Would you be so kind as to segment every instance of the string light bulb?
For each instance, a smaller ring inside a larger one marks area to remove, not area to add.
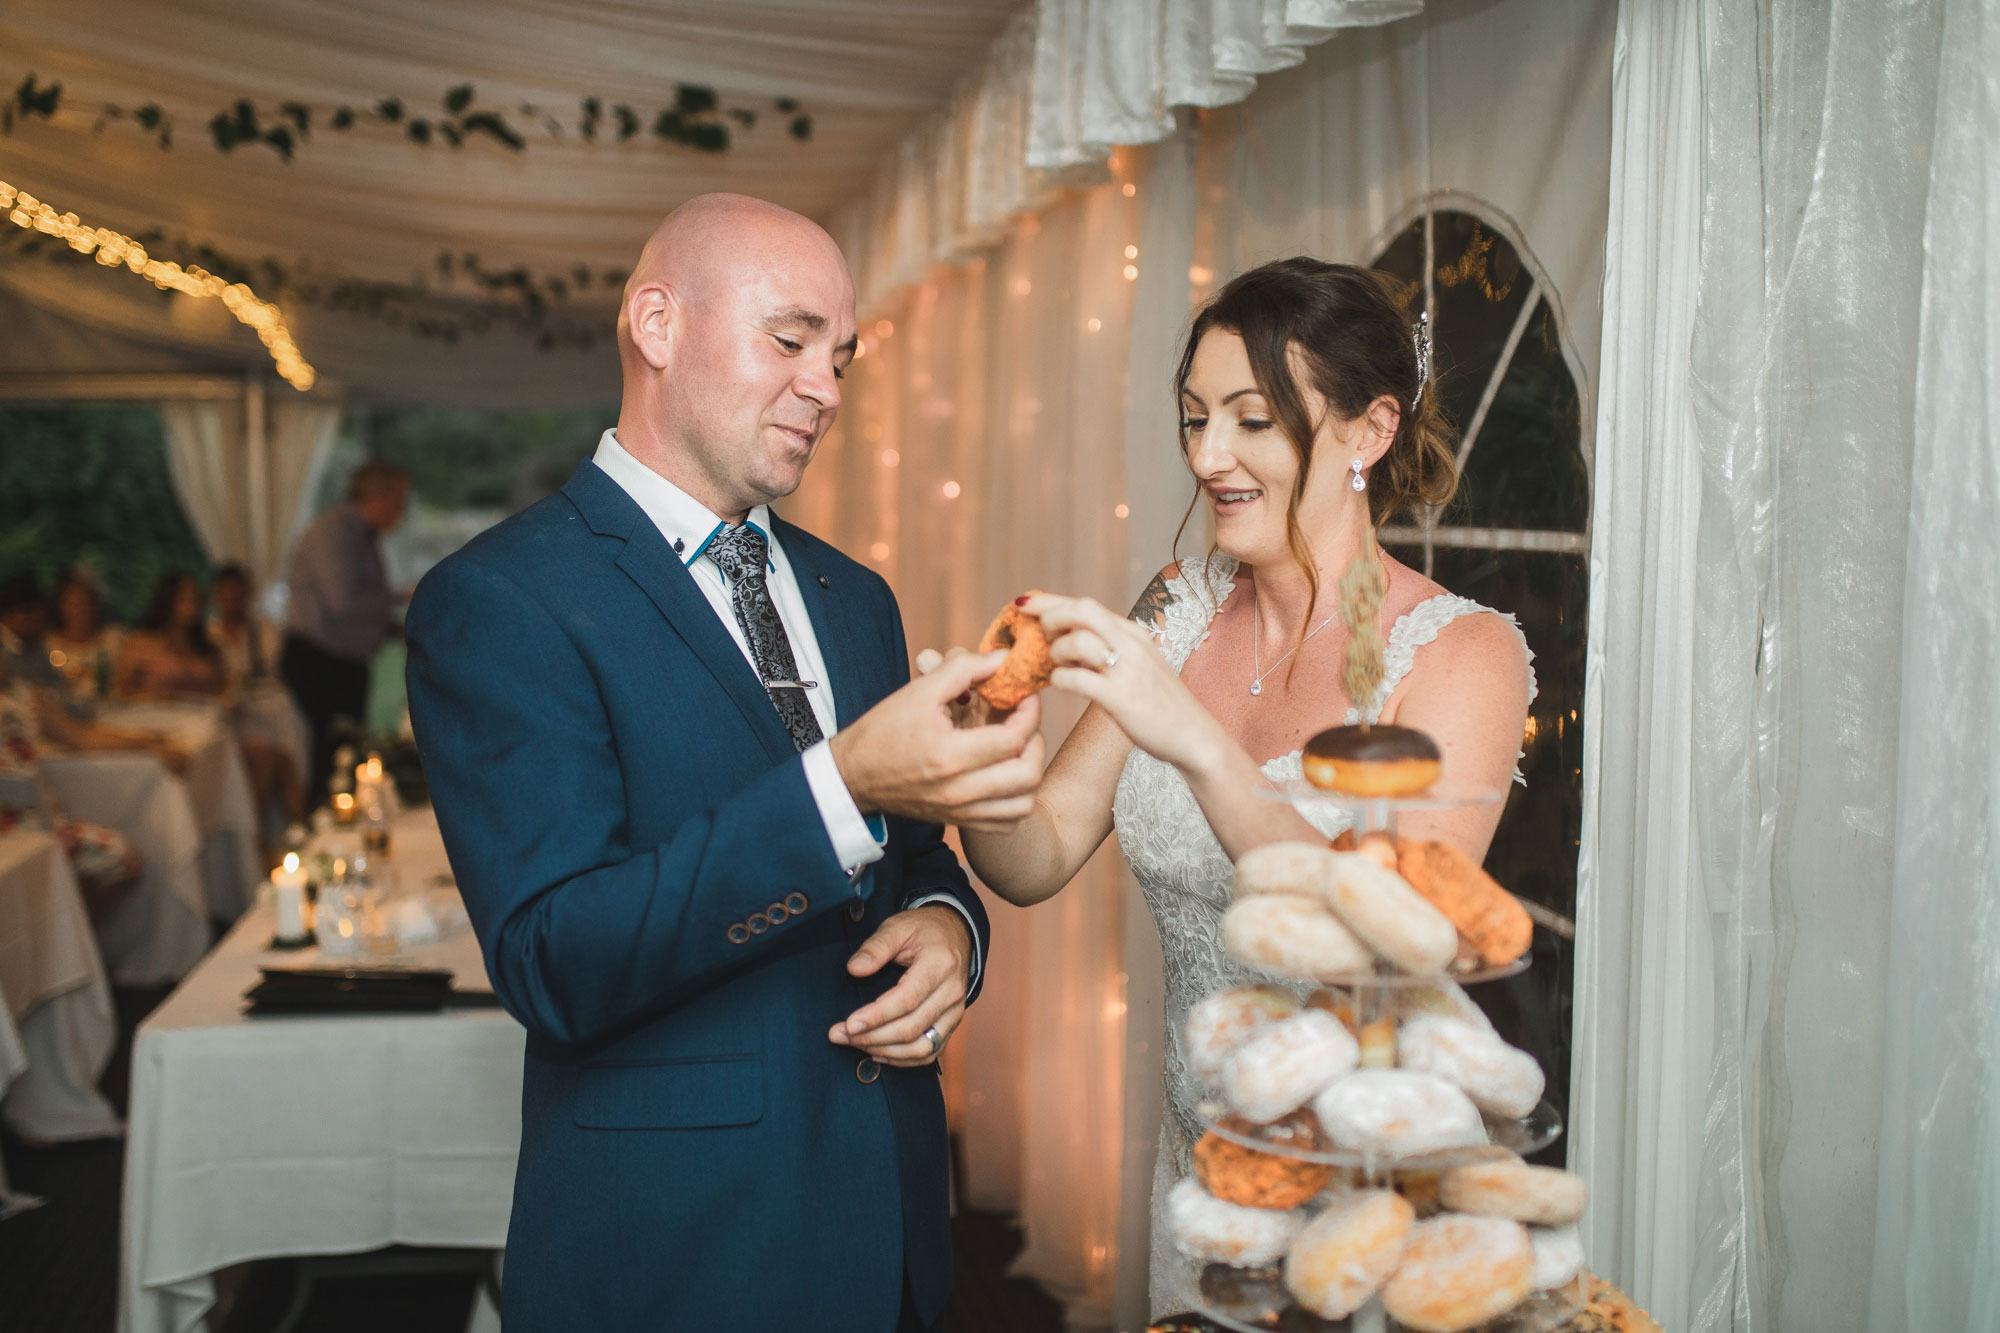
[[[278,374],[300,392],[311,389],[317,374],[301,355],[277,306],[259,299],[245,283],[230,284],[196,266],[185,266],[153,257],[135,239],[110,229],[85,227],[75,213],[60,213],[51,205],[5,181],[0,181],[0,206],[15,225],[56,238],[105,267],[123,266],[164,290],[175,290],[191,296],[218,299],[238,321],[253,329],[274,360]]]

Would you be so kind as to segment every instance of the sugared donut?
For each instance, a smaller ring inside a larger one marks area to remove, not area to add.
[[[1211,1132],[1197,1141],[1192,1152],[1195,1173],[1204,1188],[1216,1199],[1248,1207],[1285,1210],[1297,1208],[1318,1194],[1332,1179],[1334,1167],[1256,1150]],[[1278,1123],[1295,1132],[1278,1134],[1276,1138],[1305,1147],[1327,1145],[1310,1112],[1299,1112]],[[1241,1134],[1255,1134],[1258,1127],[1243,1117],[1230,1116],[1220,1122]]]
[[[1284,1265],[1285,1282],[1300,1305],[1325,1319],[1342,1319],[1352,1314],[1384,1284],[1401,1258],[1415,1220],[1408,1201],[1390,1190],[1361,1190],[1338,1196],[1324,1212],[1307,1224],[1293,1242]]]
[[[1557,1168],[1538,1166],[1516,1160],[1467,1163],[1446,1170],[1439,1184],[1440,1197],[1447,1208],[1464,1213],[1503,1217],[1543,1227],[1560,1227],[1577,1221],[1588,1204],[1588,1187],[1580,1176]]]
[[[1493,1030],[1491,1020],[1459,985],[1449,980],[1440,980],[1431,985],[1399,988],[1396,998],[1399,1015],[1405,1019],[1426,1013],[1458,1018],[1489,1031]]]
[[[1529,1232],[1534,1258],[1533,1289],[1547,1290],[1565,1285],[1573,1281],[1582,1269],[1585,1259],[1584,1249],[1579,1230],[1574,1224],[1554,1228],[1530,1227]]]
[[[1418,1333],[1454,1333],[1477,1326],[1511,1309],[1534,1290],[1534,1252],[1526,1227],[1503,1219],[1446,1214],[1415,1225],[1399,1266],[1383,1288],[1384,1307],[1393,1318]]]
[[[1183,1029],[1186,1058],[1190,1069],[1203,1083],[1216,1087],[1229,1054],[1256,1028],[1298,1012],[1301,1003],[1291,993],[1274,986],[1251,986],[1226,990],[1205,998],[1191,1009]]]
[[[1314,1100],[1313,1107],[1327,1133],[1340,1148],[1392,1157],[1408,1156],[1446,1148],[1485,1144],[1488,1138],[1478,1110],[1460,1089],[1433,1076],[1402,1069],[1361,1069],[1332,1084]]]
[[[1422,792],[1437,778],[1441,763],[1440,751],[1428,735],[1414,729],[1381,724],[1369,726],[1344,726],[1317,733],[1302,749],[1302,768],[1307,781],[1321,788],[1364,797],[1398,797]]]
[[[1257,847],[1246,853],[1237,861],[1234,873],[1234,892],[1237,899],[1261,894],[1282,893],[1322,900],[1335,861],[1327,847],[1303,842],[1280,842]]]
[[[1532,922],[1521,903],[1456,846],[1442,842],[1399,839],[1397,870],[1414,889],[1448,918],[1489,966],[1500,966],[1518,959],[1531,946]]]
[[[1277,974],[1311,980],[1369,971],[1374,967],[1374,954],[1320,901],[1280,893],[1241,898],[1230,906],[1222,918],[1223,941],[1231,957]]]
[[[1191,1176],[1172,1186],[1167,1199],[1168,1228],[1178,1249],[1193,1259],[1244,1267],[1272,1265],[1285,1255],[1305,1219],[1297,1212],[1244,1207],[1219,1200],[1208,1194]]]
[[[1362,941],[1395,966],[1415,974],[1441,972],[1451,961],[1457,949],[1458,933],[1449,921],[1395,872],[1387,870],[1367,855],[1331,853],[1335,860],[1328,893],[1333,910]]]
[[[1234,1110],[1255,1122],[1270,1123],[1298,1109],[1338,1079],[1354,1070],[1359,1056],[1358,1042],[1336,1018],[1318,1009],[1310,1009],[1258,1028],[1243,1040],[1224,1064],[1220,1086],[1225,1098]]]
[[[981,654],[1005,648],[1009,654],[994,675],[973,686],[992,709],[1001,712],[1011,711],[1030,695],[1050,685],[1054,668],[1048,637],[1038,618],[1027,613],[1014,601],[1004,607],[982,636],[978,650]],[[1032,590],[1024,596],[1038,596],[1041,590]]]
[[[1404,1020],[1398,1035],[1399,1062],[1403,1067],[1435,1075],[1463,1089],[1478,1107],[1499,1116],[1518,1119],[1534,1111],[1546,1085],[1543,1072],[1534,1057],[1508,1044],[1492,1031],[1455,1018],[1423,1014]]]

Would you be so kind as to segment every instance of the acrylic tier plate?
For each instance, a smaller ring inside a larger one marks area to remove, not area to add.
[[[1462,789],[1441,781],[1423,793],[1401,797],[1375,797],[1351,795],[1318,787],[1301,778],[1281,780],[1268,780],[1258,791],[1263,798],[1292,805],[1302,813],[1338,812],[1355,814],[1357,827],[1374,828],[1387,826],[1397,813],[1461,809],[1500,803],[1508,793],[1503,789]]]
[[[1525,1157],[1555,1142],[1562,1130],[1562,1115],[1544,1098],[1528,1116],[1518,1120],[1485,1118],[1488,1144],[1435,1149],[1416,1154],[1400,1155],[1334,1147],[1314,1149],[1283,1138],[1265,1137],[1273,1128],[1243,1122],[1248,1128],[1229,1123],[1230,1110],[1220,1097],[1210,1095],[1195,1104],[1194,1111],[1205,1128],[1223,1139],[1267,1154],[1321,1164],[1374,1171],[1391,1170],[1433,1171],[1483,1158],[1494,1144]]]
[[[1175,1256],[1183,1289],[1194,1292],[1197,1311],[1225,1328],[1251,1333],[1397,1333],[1405,1326],[1386,1318],[1376,1301],[1347,1319],[1328,1321],[1294,1305],[1278,1269],[1238,1269]],[[1475,1333],[1555,1333],[1584,1308],[1573,1283],[1554,1290],[1532,1294],[1513,1309],[1478,1327]]]

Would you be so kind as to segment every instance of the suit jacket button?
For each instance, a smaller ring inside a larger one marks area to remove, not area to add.
[[[771,926],[777,926],[782,924],[789,918],[790,913],[783,903],[773,903],[766,909],[764,914]]]
[[[877,1061],[872,1058],[864,1057],[856,1066],[856,1076],[858,1081],[864,1084],[872,1084],[880,1078],[881,1067]]]
[[[727,937],[733,944],[741,944],[747,941],[750,935],[748,927],[742,922],[731,924],[727,931]]]
[[[770,928],[771,923],[765,914],[760,912],[751,914],[747,921],[748,930],[753,934],[762,934]]]
[[[857,923],[862,921],[866,913],[865,905],[858,901],[850,904],[846,912],[850,921]]]
[[[787,895],[783,905],[790,915],[799,915],[804,913],[810,905],[807,897],[802,893],[796,891]]]

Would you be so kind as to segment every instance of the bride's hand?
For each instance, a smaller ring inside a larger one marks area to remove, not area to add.
[[[1137,747],[1162,760],[1183,768],[1197,762],[1200,748],[1215,729],[1214,719],[1189,692],[1146,628],[1090,599],[1041,594],[1030,599],[1022,609],[1038,617],[1051,643],[1051,655],[1056,664],[1052,683],[1102,706]]]

